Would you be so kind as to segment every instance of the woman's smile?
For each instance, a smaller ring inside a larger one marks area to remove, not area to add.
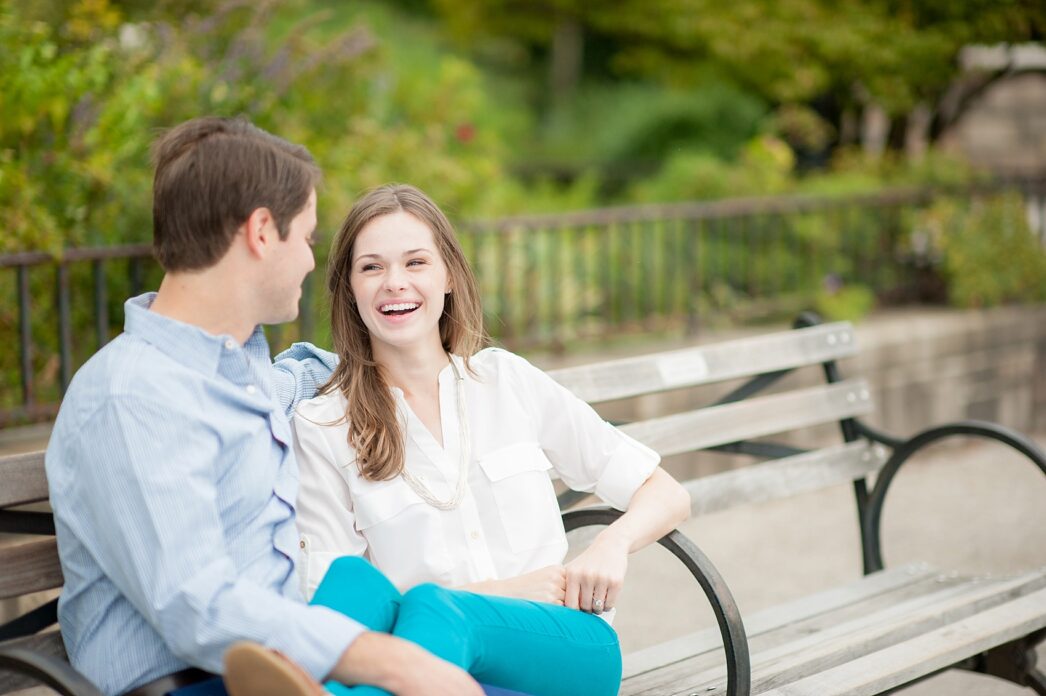
[[[422,303],[419,301],[401,301],[386,302],[379,305],[378,310],[379,314],[387,321],[392,324],[400,324],[406,321],[420,308]]]

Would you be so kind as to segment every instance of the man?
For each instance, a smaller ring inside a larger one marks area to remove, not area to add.
[[[295,568],[299,542],[294,522],[297,477],[287,417],[299,400],[310,397],[331,373],[332,355],[300,343],[272,363],[261,325],[295,319],[304,278],[315,267],[311,246],[316,220],[316,185],[320,173],[308,152],[238,119],[202,118],[182,124],[161,137],[154,150],[154,250],[166,273],[158,291],[127,301],[125,331],[84,365],[69,386],[48,447],[46,466],[65,581],[58,612],[71,663],[108,694],[164,695],[201,678],[201,669],[218,674],[230,646],[246,639],[286,656],[292,682],[300,666],[304,692],[318,680],[373,684],[400,694],[480,694],[479,686],[462,670],[401,639],[371,631],[334,610],[301,602]],[[212,680],[209,693],[222,693],[220,681]],[[240,651],[248,666],[254,650]]]

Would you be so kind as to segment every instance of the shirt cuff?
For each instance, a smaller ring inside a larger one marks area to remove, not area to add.
[[[294,661],[318,681],[324,681],[333,670],[341,656],[354,640],[367,630],[363,625],[332,609],[317,605],[310,605],[302,608],[307,612],[296,621],[287,621],[287,629],[274,639],[269,645]]]
[[[595,493],[602,499],[618,510],[627,510],[633,495],[646,481],[660,462],[660,455],[650,448],[623,434],[622,441],[607,463],[602,474],[596,484]]]

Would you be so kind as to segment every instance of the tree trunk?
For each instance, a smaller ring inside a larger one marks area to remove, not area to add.
[[[551,46],[550,61],[550,85],[554,105],[562,104],[570,99],[576,91],[580,80],[583,55],[583,32],[580,22],[574,18],[565,18],[560,21],[555,30]]]

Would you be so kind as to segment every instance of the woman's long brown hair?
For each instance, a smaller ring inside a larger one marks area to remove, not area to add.
[[[393,396],[373,354],[370,335],[359,313],[351,287],[352,265],[355,241],[369,222],[382,216],[402,211],[412,215],[431,229],[438,252],[447,268],[452,293],[447,295],[438,328],[444,350],[468,359],[486,343],[477,283],[449,221],[436,204],[419,189],[409,185],[389,184],[367,192],[351,209],[333,243],[328,263],[328,288],[331,295],[331,321],[333,346],[341,359],[329,382],[321,389],[322,394],[340,390],[347,399],[345,419],[348,425],[348,443],[356,452],[356,462],[363,476],[370,480],[387,480],[399,475],[404,465],[405,439]]]

